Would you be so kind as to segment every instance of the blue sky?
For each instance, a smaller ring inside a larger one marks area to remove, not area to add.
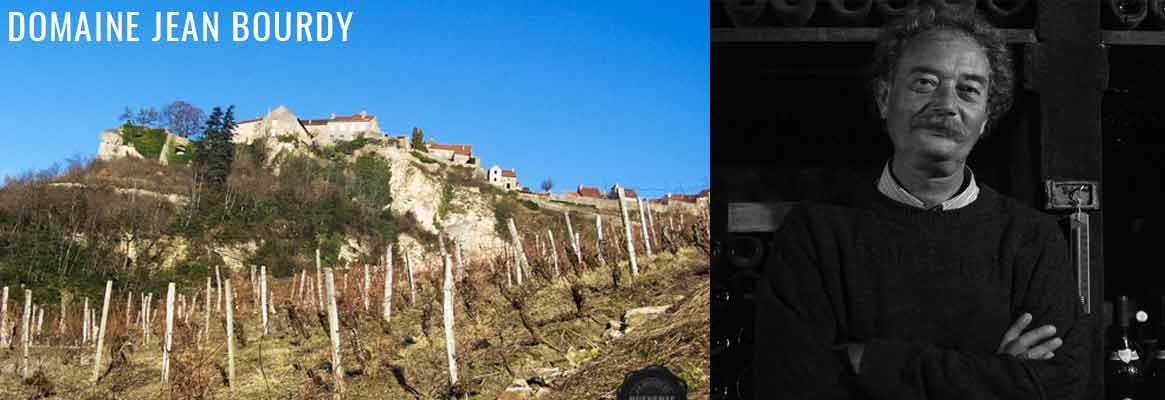
[[[442,143],[471,143],[486,168],[494,164],[517,169],[521,183],[535,190],[542,179],[553,178],[556,192],[582,184],[607,187],[617,181],[652,197],[668,192],[695,192],[709,185],[709,36],[707,3],[602,1],[576,2],[534,1],[287,1],[219,3],[163,1],[24,2],[0,6],[0,79],[5,85],[0,94],[1,176],[43,168],[74,155],[92,156],[98,148],[100,131],[115,126],[122,107],[162,106],[174,100],[184,100],[208,110],[215,105],[235,105],[239,119],[253,118],[282,103],[304,119],[367,111],[377,116],[383,131],[404,136],[415,126]],[[139,11],[139,43],[8,42],[10,11],[76,12]],[[348,40],[322,43],[231,42],[231,11],[353,11]],[[220,11],[219,43],[150,43],[154,30],[154,11]]]

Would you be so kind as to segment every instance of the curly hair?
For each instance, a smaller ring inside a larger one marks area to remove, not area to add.
[[[870,70],[871,74],[869,88],[876,99],[880,86],[889,84],[893,79],[897,65],[904,51],[913,39],[927,32],[937,30],[954,32],[964,35],[975,42],[982,48],[990,66],[988,101],[988,116],[992,126],[1011,108],[1013,97],[1014,76],[1012,56],[1001,33],[975,12],[953,13],[937,11],[931,6],[925,5],[885,28],[877,41]]]

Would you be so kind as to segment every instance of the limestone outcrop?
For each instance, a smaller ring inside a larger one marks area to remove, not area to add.
[[[97,154],[97,158],[101,160],[108,160],[127,157],[142,158],[144,157],[134,148],[132,144],[125,141],[122,135],[120,128],[113,128],[102,131],[100,135],[101,140]]]

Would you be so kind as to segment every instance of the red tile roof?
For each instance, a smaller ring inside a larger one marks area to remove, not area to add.
[[[624,197],[629,198],[636,198],[638,197],[636,193],[632,188],[623,188],[624,193]],[[611,199],[616,199],[619,197],[615,191],[615,186],[613,186],[609,189],[607,197]]]
[[[516,171],[513,169],[510,169],[506,170],[502,170],[501,173],[502,177],[512,177],[516,178]]]
[[[467,156],[472,156],[472,145],[466,144],[445,144],[431,143],[427,146],[431,149],[445,150],[452,151],[457,154],[461,154]]]
[[[602,195],[596,187],[588,187],[580,184],[577,191],[577,195],[582,197],[597,198],[602,198]]]
[[[307,126],[312,126],[327,125],[329,121],[330,120],[323,119],[325,120],[308,120],[300,119],[299,121],[302,125]]]
[[[336,116],[330,120],[332,121],[343,122],[357,122],[370,121],[376,117],[370,114],[366,114],[362,115],[358,113],[350,116]]]
[[[562,192],[563,195],[567,197],[580,197],[580,194],[576,192]]]

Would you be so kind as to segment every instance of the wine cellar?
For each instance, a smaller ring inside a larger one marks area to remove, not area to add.
[[[881,27],[924,3],[952,11],[978,12],[1003,33],[1012,52],[1017,81],[1012,109],[976,146],[968,161],[976,180],[1031,207],[1058,217],[1071,251],[1081,300],[1090,314],[1098,317],[1087,398],[1107,399],[1105,379],[1111,328],[1122,315],[1143,310],[1149,319],[1131,324],[1145,360],[1152,358],[1156,338],[1165,332],[1165,267],[1157,239],[1165,235],[1165,213],[1157,203],[1165,188],[1162,172],[1165,119],[1159,112],[1165,101],[1165,0],[712,0],[711,5],[711,124],[713,212],[712,387],[714,399],[754,399],[751,369],[754,311],[752,288],[772,250],[768,245],[783,216],[796,202],[817,200],[853,182],[854,171],[881,167],[893,150],[866,87],[869,62]],[[1121,295],[1132,299],[1127,311],[1112,305]]]

